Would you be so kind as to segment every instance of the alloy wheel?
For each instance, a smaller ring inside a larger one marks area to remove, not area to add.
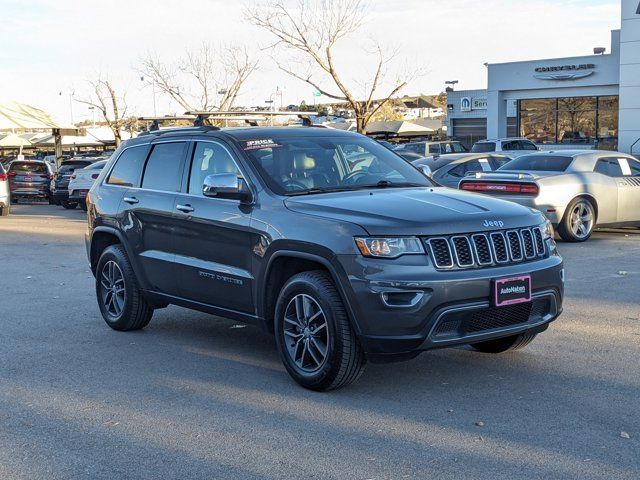
[[[111,260],[104,264],[100,277],[100,286],[101,298],[104,309],[109,315],[115,318],[120,317],[125,305],[126,296],[124,278],[122,271],[115,261]]]
[[[291,359],[299,369],[306,373],[314,373],[323,366],[327,359],[329,334],[326,316],[318,302],[307,294],[298,294],[292,298],[285,309],[284,322],[284,341]]]
[[[570,226],[573,234],[579,239],[584,239],[590,234],[594,224],[594,213],[591,204],[585,201],[581,201],[576,204],[570,213]]]

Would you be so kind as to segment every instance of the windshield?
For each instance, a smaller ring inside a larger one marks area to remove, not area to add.
[[[260,138],[241,142],[241,146],[272,190],[280,195],[293,195],[374,188],[413,187],[433,186],[433,184],[415,168],[397,155],[378,143],[365,137],[355,136],[351,137]]]
[[[478,153],[482,153],[491,152],[495,151],[495,143],[493,142],[476,142],[472,147],[471,152]]]
[[[536,171],[552,171],[561,172],[566,170],[571,163],[573,159],[572,157],[559,156],[553,155],[537,155],[525,155],[510,161],[498,169],[501,170],[513,170]]]

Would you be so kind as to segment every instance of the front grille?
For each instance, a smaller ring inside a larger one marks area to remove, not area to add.
[[[514,230],[447,236],[431,238],[425,240],[429,252],[437,269],[464,269],[486,267],[532,260],[546,256],[546,251],[542,233],[538,227],[533,227]]]
[[[433,328],[430,336],[435,340],[448,340],[485,332],[496,329],[503,329],[529,323],[540,323],[546,316],[554,313],[554,306],[549,296],[534,298],[532,301],[503,307],[489,307],[481,308],[471,312],[462,310],[453,311],[444,315]]]

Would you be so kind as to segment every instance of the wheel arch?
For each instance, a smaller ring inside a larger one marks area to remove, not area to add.
[[[264,274],[260,280],[257,302],[258,308],[258,316],[264,320],[268,331],[273,332],[275,307],[278,296],[286,281],[294,275],[303,271],[322,270],[326,271],[331,277],[344,305],[353,328],[358,333],[357,322],[353,321],[355,314],[340,276],[339,268],[327,258],[318,254],[295,250],[279,250],[270,255]]]
[[[578,199],[584,199],[589,201],[593,207],[595,215],[594,227],[598,219],[599,209],[597,201],[594,195],[584,192],[574,196],[567,205],[568,206],[573,202]],[[566,215],[568,208],[564,210]]]

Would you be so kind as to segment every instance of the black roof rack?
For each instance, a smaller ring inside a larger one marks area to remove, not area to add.
[[[237,120],[241,119],[253,126],[257,126],[257,122],[268,118],[272,120],[274,116],[296,116],[302,120],[302,126],[313,126],[310,116],[317,115],[317,112],[287,111],[234,111],[187,111],[184,115],[195,116],[194,126],[211,118],[218,120]]]

